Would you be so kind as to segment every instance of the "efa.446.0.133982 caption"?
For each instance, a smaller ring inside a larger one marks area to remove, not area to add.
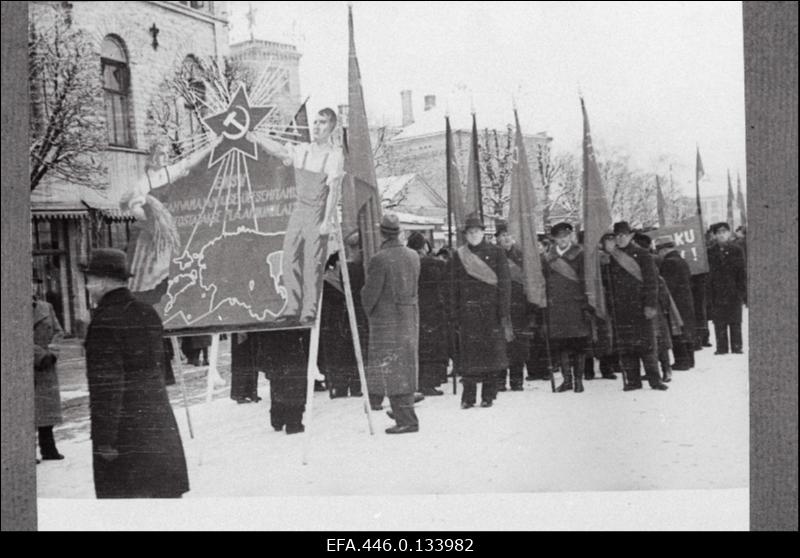
[[[360,539],[344,538],[328,538],[326,550],[334,552],[349,551],[396,552],[440,552],[444,551],[467,552],[473,551],[473,540],[468,538],[418,538],[414,539],[400,538],[395,539],[391,538]]]

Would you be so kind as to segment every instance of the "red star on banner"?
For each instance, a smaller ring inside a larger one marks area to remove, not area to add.
[[[215,134],[223,138],[222,142],[215,146],[210,157],[209,168],[211,168],[233,150],[237,150],[247,157],[257,160],[257,145],[246,138],[246,134],[252,131],[274,110],[275,106],[251,106],[250,102],[244,87],[240,86],[226,110],[203,119],[203,123]]]

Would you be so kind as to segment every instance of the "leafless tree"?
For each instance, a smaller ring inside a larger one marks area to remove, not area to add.
[[[510,185],[514,154],[513,145],[513,127],[509,125],[503,138],[494,129],[490,132],[487,128],[484,132],[484,142],[479,151],[479,156],[481,163],[482,184],[481,185],[483,201],[488,210],[484,212],[486,216],[501,217],[506,216],[510,197]]]
[[[54,176],[73,183],[100,189],[106,186],[105,169],[101,155],[107,144],[106,130],[102,117],[102,86],[97,53],[89,36],[83,31],[72,27],[69,13],[58,5],[37,7],[36,17],[29,17],[30,151],[30,182],[32,191],[46,176]]]

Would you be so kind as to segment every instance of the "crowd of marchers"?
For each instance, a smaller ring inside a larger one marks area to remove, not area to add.
[[[606,310],[604,320],[588,302],[582,245],[571,224],[561,222],[539,237],[539,253],[547,303],[540,307],[527,301],[522,253],[503,220],[496,221],[494,239],[486,234],[484,222],[475,214],[467,218],[455,250],[442,249],[434,255],[427,237],[415,231],[402,243],[399,219],[390,213],[381,220],[382,245],[364,269],[358,232],[346,238],[347,267],[357,332],[352,332],[342,266],[336,253],[326,264],[321,314],[318,364],[331,398],[364,396],[353,339],[357,337],[365,363],[367,399],[372,411],[380,411],[388,398],[388,414],[396,423],[387,434],[419,432],[416,404],[424,397],[442,395],[441,386],[451,380],[461,382],[461,408],[467,410],[478,405],[492,408],[500,391],[523,391],[525,379],[550,381],[556,393],[585,391],[585,381],[595,378],[595,359],[602,377],[613,380],[621,375],[623,391],[642,389],[644,378],[654,390],[666,390],[674,370],[691,370],[695,352],[711,346],[708,322],[713,322],[717,354],[742,353],[742,307],[747,303],[744,235],[733,236],[728,223],[717,223],[709,229],[708,273],[693,275],[670,237],[649,236],[620,221],[600,239],[601,272]],[[166,390],[171,373],[161,320],[151,306],[136,299],[126,285],[131,276],[123,251],[98,248],[85,268],[88,292],[97,303],[85,342],[90,397],[94,482],[98,498],[179,497],[190,488],[181,439]],[[231,398],[240,403],[259,401],[257,375],[263,371],[270,381],[270,422],[276,431],[303,432],[310,337],[308,329],[231,334]],[[61,329],[51,305],[33,295],[36,419],[42,460],[60,460],[52,428],[62,420],[56,367]],[[194,361],[201,348],[191,347]]]

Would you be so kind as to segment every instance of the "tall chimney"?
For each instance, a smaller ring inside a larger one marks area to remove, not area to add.
[[[402,126],[404,127],[414,123],[412,100],[412,90],[401,90],[402,114]]]
[[[428,111],[436,106],[436,96],[434,95],[425,95],[424,98],[424,111]]]

